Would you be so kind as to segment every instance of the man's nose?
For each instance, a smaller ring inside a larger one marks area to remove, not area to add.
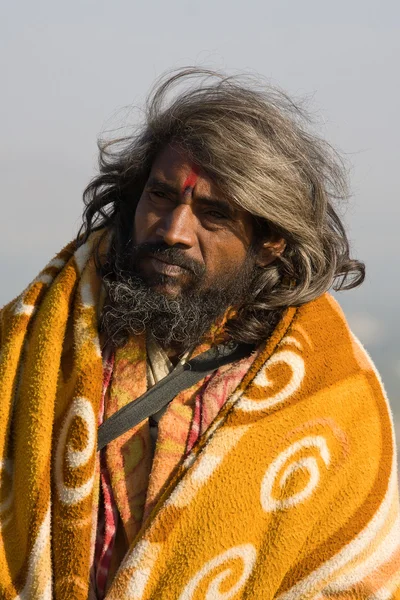
[[[166,244],[173,246],[179,244],[181,244],[191,248],[195,242],[195,217],[189,205],[181,204],[173,209],[161,222],[157,230],[157,234],[161,236]]]

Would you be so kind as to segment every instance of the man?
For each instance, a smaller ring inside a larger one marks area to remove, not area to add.
[[[85,223],[76,241],[63,249],[18,298],[1,311],[0,414],[1,496],[0,597],[6,599],[191,599],[400,598],[400,539],[395,450],[392,421],[384,391],[372,363],[348,327],[340,308],[327,292],[330,287],[351,288],[363,282],[364,264],[350,258],[347,238],[333,202],[346,191],[343,168],[332,150],[305,128],[300,111],[284,95],[272,90],[259,90],[213,73],[185,70],[161,84],[150,100],[146,122],[137,135],[100,147],[100,173],[85,190]],[[175,84],[190,81],[194,75],[205,76],[200,85],[187,88],[167,101]],[[133,422],[129,416],[141,406],[147,412]],[[112,422],[123,426],[110,435]]]

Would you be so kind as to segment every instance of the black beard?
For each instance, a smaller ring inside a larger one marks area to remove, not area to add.
[[[101,328],[106,336],[106,341],[115,348],[123,346],[132,335],[139,335],[145,331],[151,333],[164,348],[179,347],[182,352],[199,344],[204,336],[229,307],[239,307],[244,300],[251,286],[256,270],[254,252],[250,249],[243,265],[235,272],[218,279],[214,284],[204,289],[203,283],[205,275],[204,267],[187,258],[184,251],[164,244],[146,244],[135,247],[130,251],[110,259],[102,268],[103,281],[107,292],[107,300],[103,310]],[[189,281],[179,295],[171,297],[154,290],[152,286],[166,282],[169,276],[157,274],[149,283],[136,268],[137,260],[150,254],[162,256],[172,263],[188,269]]]

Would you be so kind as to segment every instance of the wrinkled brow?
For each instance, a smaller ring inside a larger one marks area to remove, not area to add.
[[[200,203],[221,210],[228,213],[232,215],[236,212],[235,207],[228,201],[222,198],[216,198],[205,196],[199,196],[195,199]],[[164,181],[158,179],[153,177],[147,181],[146,187],[150,188],[153,187],[159,190],[174,196],[179,196],[181,192],[178,188]]]
[[[156,188],[161,191],[166,191],[164,192],[172,194],[176,195],[179,195],[180,191],[174,186],[164,181],[162,181],[154,177],[152,177],[147,181],[146,186],[147,187],[152,187]]]

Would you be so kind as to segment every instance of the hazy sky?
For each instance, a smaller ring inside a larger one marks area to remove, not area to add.
[[[75,0],[67,2],[26,1],[3,4],[0,30],[1,98],[1,135],[0,306],[19,293],[44,265],[76,233],[82,207],[80,194],[96,168],[96,138],[101,131],[136,120],[138,114],[126,107],[141,105],[152,82],[165,70],[191,64],[229,71],[258,73],[296,97],[307,97],[317,120],[317,129],[345,155],[351,167],[352,200],[346,215],[355,255],[367,262],[368,278],[362,289],[338,295],[355,330],[367,346],[380,369],[400,421],[400,320],[397,315],[400,288],[398,263],[400,167],[399,139],[400,79],[400,5],[399,1],[339,0],[332,2],[312,0],[258,0],[236,1],[220,0],[152,2]]]

